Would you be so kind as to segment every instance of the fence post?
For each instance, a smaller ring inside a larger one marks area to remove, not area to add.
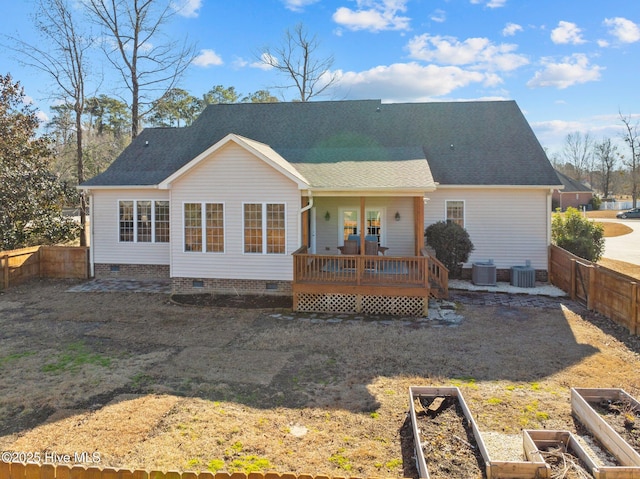
[[[596,283],[597,267],[592,264],[589,268],[588,288],[587,297],[587,309],[592,311],[596,310],[596,298],[594,298],[596,289]]]
[[[576,264],[576,260],[572,258],[570,258],[570,292],[569,290],[571,300],[575,301],[576,299],[576,270],[577,266]]]
[[[9,256],[10,255],[6,254],[2,256],[3,282],[3,287],[4,289],[8,289],[9,285]]]
[[[632,281],[631,286],[631,298],[630,317],[629,330],[631,334],[640,335],[640,323],[638,320],[637,294],[637,283]]]

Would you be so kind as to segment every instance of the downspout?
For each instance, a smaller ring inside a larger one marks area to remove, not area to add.
[[[91,190],[88,190],[89,194],[90,204],[90,213],[89,217],[90,225],[89,224],[90,230],[89,257],[90,267],[90,277],[93,278],[95,277],[94,254],[95,249],[94,248],[94,212],[95,208],[94,201],[94,196],[91,192]]]
[[[308,189],[308,197],[309,201],[308,205],[304,207],[300,210],[300,214],[298,220],[299,242],[302,243],[303,236],[302,225],[302,217],[305,212],[310,210],[313,206],[314,202],[313,203],[313,198],[312,191]]]

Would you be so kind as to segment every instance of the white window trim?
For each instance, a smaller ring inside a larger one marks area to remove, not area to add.
[[[356,210],[358,225],[359,230],[361,225],[360,218],[360,207],[352,207],[344,206],[338,208],[338,229],[337,233],[338,237],[338,246],[344,246],[343,228],[344,222],[344,212]],[[385,246],[386,242],[387,227],[386,218],[387,216],[386,207],[365,207],[365,216],[370,211],[379,211],[381,216],[380,221],[380,226],[381,230],[380,235],[380,244]]]
[[[242,208],[241,212],[242,218],[242,230],[241,234],[242,240],[242,254],[254,256],[259,255],[278,256],[287,255],[288,247],[288,227],[287,220],[288,216],[287,211],[287,202],[269,201],[247,201],[242,203]],[[267,211],[266,213],[267,205],[284,205],[284,236],[285,238],[284,253],[267,253]],[[247,252],[245,250],[245,205],[249,204],[260,204],[262,207],[262,249],[261,253]]]
[[[444,207],[444,220],[446,223],[448,219],[447,215],[448,207],[448,203],[451,202],[461,202],[463,206],[463,219],[462,217],[463,224],[463,228],[466,228],[466,212],[467,214],[466,204],[465,200],[459,199],[447,199],[449,200],[445,200]]]
[[[198,201],[183,201],[181,210],[182,218],[181,228],[182,242],[182,252],[190,254],[208,254],[219,255],[226,254],[227,223],[226,216],[227,209],[224,201],[208,201],[204,202]],[[206,236],[206,204],[221,204],[223,208],[223,251],[207,251]],[[185,204],[199,204],[201,207],[201,231],[202,251],[186,251],[185,233]]]
[[[171,231],[171,205],[169,199],[158,199],[154,200],[150,199],[118,199],[116,211],[117,219],[117,239],[118,243],[123,244],[139,243],[140,244],[168,244],[171,242],[170,233],[169,234],[169,240],[165,242],[156,242],[155,233],[155,210],[156,202],[167,202],[169,207],[169,231]],[[137,227],[138,225],[138,202],[144,202],[147,201],[151,203],[151,241],[138,241]],[[122,241],[120,233],[121,224],[120,221],[120,206],[121,202],[133,202],[133,241]]]

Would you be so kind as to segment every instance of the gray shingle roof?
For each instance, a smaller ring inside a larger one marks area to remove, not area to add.
[[[564,188],[561,192],[563,193],[574,192],[593,192],[592,189],[578,181],[571,178],[556,170],[556,172]]]
[[[83,186],[115,186],[156,185],[231,132],[267,144],[297,169],[316,187],[356,187],[367,184],[382,187],[412,187],[419,183],[433,179],[441,184],[464,185],[559,185],[559,180],[515,101],[383,104],[378,100],[359,100],[355,101],[210,105],[189,128],[149,128],[144,130],[104,173],[85,182]],[[366,170],[359,178],[345,179],[345,175]],[[360,168],[352,167],[355,162],[360,162]]]

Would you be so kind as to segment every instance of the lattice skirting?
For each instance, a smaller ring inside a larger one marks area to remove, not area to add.
[[[427,314],[428,299],[424,297],[367,295],[331,293],[296,293],[297,304],[296,311],[303,312],[344,313],[381,314],[407,316],[422,316]]]

